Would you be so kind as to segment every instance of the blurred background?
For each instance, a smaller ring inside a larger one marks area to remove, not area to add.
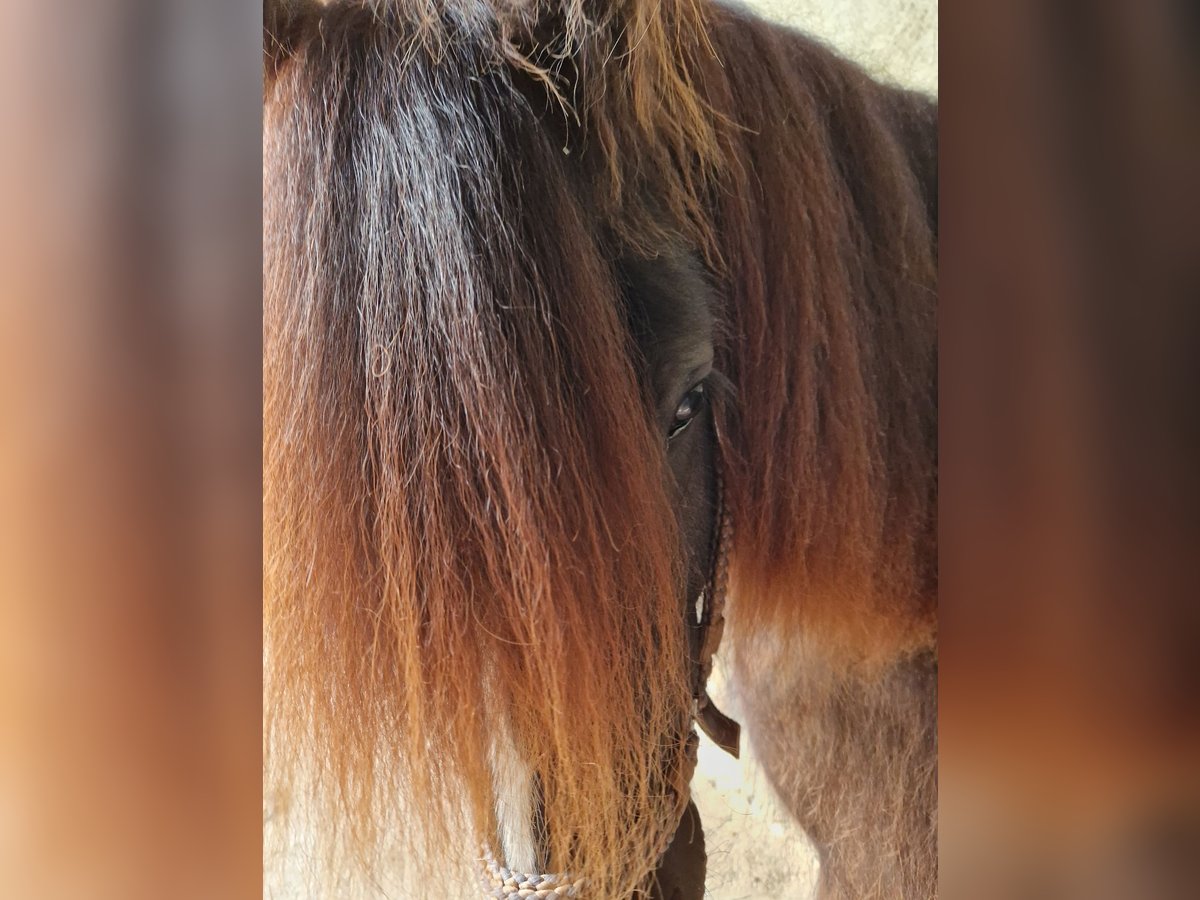
[[[934,5],[850,1],[769,5],[768,13],[822,35],[882,76],[930,90],[941,85],[941,895],[950,897],[1192,898],[1200,884],[1200,474],[1200,340],[1200,16],[1191,0],[958,0]],[[237,0],[94,0],[87,4],[0,2],[0,198],[0,895],[27,898],[234,898],[261,894],[260,195],[260,9]],[[798,897],[812,875],[802,856],[778,855],[796,870],[741,895],[721,879],[792,839],[752,771],[711,765],[705,748],[706,823],[735,822],[713,845],[713,896]],[[765,837],[737,846],[746,819],[765,824]]]

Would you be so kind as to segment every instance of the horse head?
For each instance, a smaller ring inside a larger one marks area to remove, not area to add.
[[[787,41],[736,13],[694,2],[393,2],[268,3],[264,47],[264,500],[268,758],[284,784],[308,779],[331,845],[368,866],[391,837],[406,832],[412,854],[437,872],[472,836],[510,864],[569,874],[599,898],[652,890],[685,900],[703,890],[703,849],[677,839],[696,747],[691,725],[713,641],[701,624],[722,591],[726,556],[738,599],[738,657],[753,658],[764,636],[803,632],[839,672],[875,673],[932,646],[927,549],[931,527],[932,227],[908,128],[922,113],[918,101],[880,88],[818,46]],[[729,723],[710,710],[703,719],[728,736]],[[407,829],[396,810],[423,822]]]

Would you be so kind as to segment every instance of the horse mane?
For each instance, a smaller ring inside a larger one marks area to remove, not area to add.
[[[369,868],[399,831],[431,871],[472,851],[463,833],[488,842],[496,832],[496,747],[508,741],[542,778],[552,867],[586,874],[601,896],[628,897],[643,882],[672,823],[689,713],[676,535],[660,438],[650,428],[611,259],[683,235],[707,257],[729,303],[719,362],[736,393],[721,415],[729,500],[737,524],[731,629],[739,657],[781,627],[808,627],[845,666],[861,672],[932,643],[934,249],[929,196],[921,183],[922,101],[879,85],[816,43],[702,2],[558,0],[393,0],[379,3],[269,4],[265,12],[264,231],[264,498],[267,766],[273,784],[301,789],[332,849]],[[419,831],[402,818],[420,812]]]
[[[862,71],[813,41],[733,12],[715,21],[710,35],[725,69],[738,77],[709,80],[708,103],[736,115],[740,129],[727,131],[727,153],[739,163],[714,207],[724,261],[728,343],[718,361],[738,391],[724,425],[729,484],[739,535],[733,561],[733,641],[748,644],[763,633],[801,633],[839,669],[866,674],[935,643],[936,616],[936,106],[922,96],[876,84]]]

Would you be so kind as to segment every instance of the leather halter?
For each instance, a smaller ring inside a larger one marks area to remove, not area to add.
[[[692,662],[691,680],[694,721],[717,746],[738,759],[740,750],[740,725],[718,709],[708,695],[707,684],[713,668],[713,659],[722,639],[725,623],[724,613],[728,581],[728,556],[733,537],[732,519],[726,506],[720,432],[714,422],[715,455],[715,517],[713,531],[709,578],[699,597],[700,609],[695,614],[690,607],[685,614],[689,648],[697,648],[696,658]],[[548,874],[516,872],[500,864],[486,847],[481,855],[483,896],[489,900],[523,897],[536,900],[583,896],[585,881],[568,873]],[[690,783],[697,760],[698,740],[693,730],[687,738],[686,783]],[[689,798],[686,792],[680,799],[673,822],[681,821]],[[660,862],[676,836],[673,830],[657,854]]]
[[[728,556],[733,534],[732,520],[725,502],[723,468],[720,457],[721,445],[719,432],[714,429],[716,438],[716,514],[711,558],[712,564],[708,583],[701,594],[702,608],[694,619],[689,610],[687,618],[688,629],[694,636],[692,643],[700,649],[693,672],[694,717],[698,725],[717,746],[738,759],[740,750],[740,725],[719,710],[708,695],[707,684],[712,671],[714,656],[721,642],[725,625],[724,613],[728,581]]]

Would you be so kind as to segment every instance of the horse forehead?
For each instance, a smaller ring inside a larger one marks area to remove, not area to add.
[[[634,337],[646,367],[645,375],[660,401],[673,402],[682,382],[692,373],[711,363],[714,332],[715,293],[696,254],[684,248],[671,248],[652,258],[622,258],[618,265]]]

